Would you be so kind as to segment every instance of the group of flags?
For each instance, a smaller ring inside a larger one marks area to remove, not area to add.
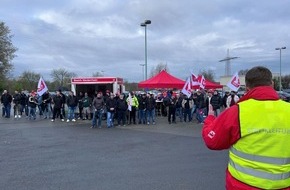
[[[195,88],[197,87],[203,89],[205,89],[206,85],[205,79],[203,75],[196,75],[192,72],[191,71],[191,76],[187,78],[187,79],[181,92],[189,97],[190,97],[192,93],[192,88],[195,87]],[[227,84],[227,86],[232,90],[237,92],[240,87],[240,80],[237,72],[236,72],[231,79]],[[41,96],[48,90],[48,88],[45,82],[42,77],[40,77],[37,88],[37,93],[40,97]],[[132,99],[130,93],[129,94],[129,100],[131,100]],[[130,102],[129,106],[130,108],[128,109],[131,109],[131,104],[131,102]]]
[[[192,93],[192,88],[195,87],[195,88],[197,87],[201,89],[205,89],[206,85],[205,79],[203,75],[196,75],[191,72],[191,76],[187,78],[187,79],[182,90],[182,93],[186,95],[188,97],[190,97]],[[238,74],[239,73],[235,73],[231,79],[227,84],[227,86],[232,90],[237,92],[240,87],[240,80]]]
[[[203,75],[199,75],[199,76],[196,75],[191,72],[191,76],[189,77],[188,77],[182,90],[183,91],[181,92],[189,97],[191,96],[192,90],[193,87],[197,87],[203,89],[205,88],[205,79]]]

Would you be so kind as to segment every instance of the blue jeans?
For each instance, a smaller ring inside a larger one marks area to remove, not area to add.
[[[138,116],[139,122],[139,124],[143,124],[141,123],[145,124],[146,122],[146,112],[143,108],[142,110],[137,111],[139,112]]]
[[[67,119],[70,120],[75,119],[75,107],[68,107],[68,114]]]
[[[153,124],[154,122],[155,124],[155,109],[151,110],[147,110],[147,123],[150,123],[150,118]]]
[[[201,124],[204,120],[204,116],[203,118],[205,110],[204,108],[197,108],[196,111],[196,117],[197,119]]]
[[[31,118],[36,119],[36,108],[29,107],[29,119],[33,119]]]
[[[186,123],[187,120],[187,116],[188,118],[189,123],[192,119],[191,110],[190,108],[185,108],[184,111],[184,120]]]
[[[10,118],[11,106],[11,104],[6,104],[8,105],[4,105],[5,111],[6,116],[4,117]]]
[[[193,118],[193,114],[196,113],[196,105],[193,105],[192,109],[191,110],[191,115]]]
[[[98,128],[99,127],[100,129],[101,125],[102,115],[102,110],[98,109],[100,110],[95,110],[93,114],[92,127],[96,127],[96,123]]]
[[[113,127],[114,127],[114,112],[109,112],[108,110],[107,115],[107,126],[108,128]]]
[[[183,113],[182,107],[178,107],[180,108],[176,108],[176,116],[178,116],[180,120],[181,121],[182,121]]]
[[[51,105],[52,104],[48,103],[44,105],[44,113],[45,117],[50,118],[51,118],[52,112]]]
[[[125,125],[126,121],[126,110],[118,110],[118,125],[120,125],[121,124],[121,120],[122,121],[122,125]]]

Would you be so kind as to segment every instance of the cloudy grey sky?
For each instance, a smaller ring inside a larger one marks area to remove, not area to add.
[[[274,72],[279,73],[279,51],[275,51],[276,47],[286,46],[288,48],[282,51],[282,75],[290,74],[290,17],[289,10],[290,0],[187,0],[40,0],[1,0],[0,20],[5,22],[14,36],[13,42],[18,49],[17,56],[13,62],[15,68],[13,72],[14,76],[20,75],[25,70],[37,72],[49,80],[52,69],[64,68],[81,76],[92,76],[92,73],[104,71],[104,75],[121,77],[131,82],[138,82],[143,79],[142,68],[141,64],[145,63],[144,42],[145,37],[144,27],[139,26],[146,18],[153,22],[147,27],[148,57],[148,76],[152,67],[160,63],[167,63],[170,73],[184,80],[189,74],[189,69],[197,73],[201,70],[212,69],[215,73],[217,81],[224,73],[225,65],[217,61],[226,57],[227,49],[230,49],[230,56],[237,56],[241,58],[232,61],[232,73],[258,65],[265,65]]]

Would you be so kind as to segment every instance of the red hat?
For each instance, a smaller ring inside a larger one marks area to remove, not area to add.
[[[35,96],[36,94],[36,93],[33,89],[30,94],[31,96]]]

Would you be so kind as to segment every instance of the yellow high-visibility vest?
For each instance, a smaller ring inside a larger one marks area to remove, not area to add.
[[[271,101],[260,101],[252,99],[239,103],[239,114],[241,138],[230,148],[229,155],[229,161],[228,168],[231,175],[238,180],[252,186],[264,189],[278,189],[290,187],[290,104],[281,100]]]

